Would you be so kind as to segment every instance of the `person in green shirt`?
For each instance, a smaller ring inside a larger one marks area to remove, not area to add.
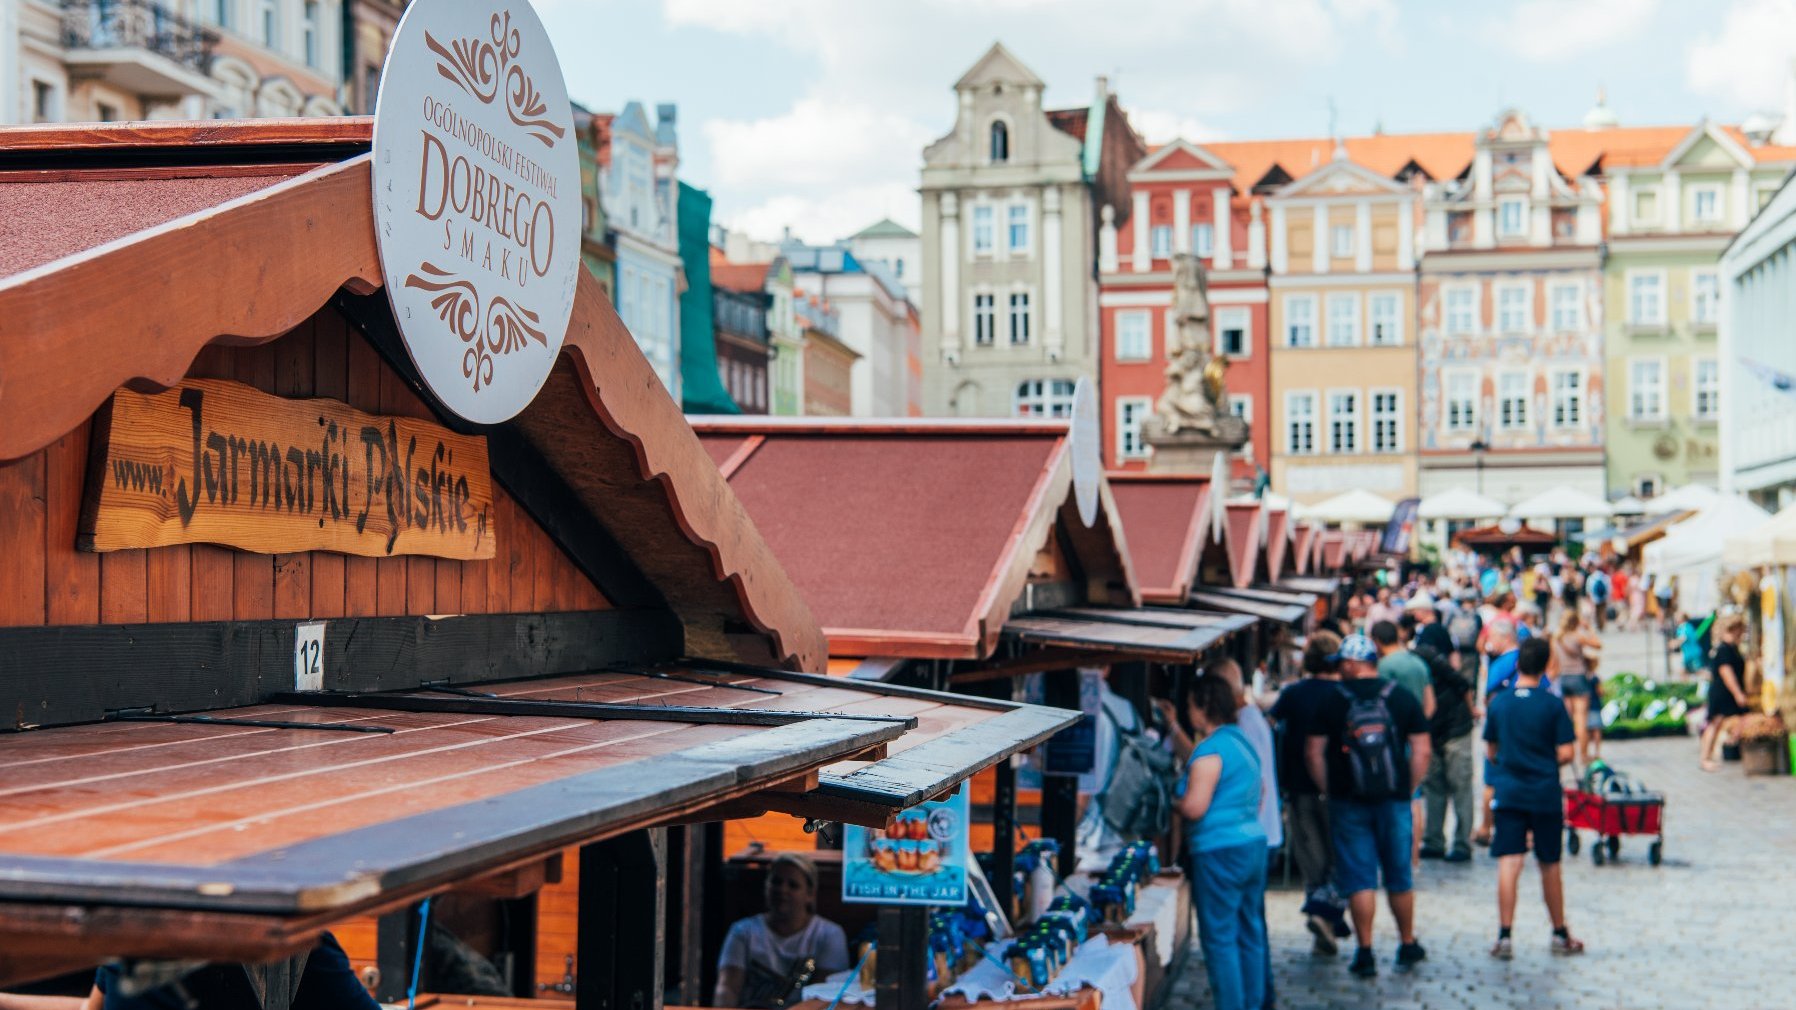
[[[1377,670],[1380,679],[1392,681],[1415,697],[1421,704],[1425,717],[1432,720],[1436,706],[1430,673],[1426,661],[1412,651],[1402,642],[1397,625],[1389,621],[1378,621],[1370,628],[1370,636],[1380,654]],[[1423,798],[1419,782],[1412,797],[1412,863],[1419,865],[1422,836],[1425,826]]]

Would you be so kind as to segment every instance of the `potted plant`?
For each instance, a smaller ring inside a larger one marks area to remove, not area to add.
[[[1754,713],[1740,717],[1736,730],[1740,744],[1743,772],[1749,775],[1789,774],[1790,755],[1787,730],[1780,716]]]

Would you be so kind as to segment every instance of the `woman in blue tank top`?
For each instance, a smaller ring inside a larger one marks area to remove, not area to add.
[[[1203,742],[1196,744],[1177,792],[1179,813],[1187,819],[1187,861],[1199,922],[1201,944],[1217,1010],[1257,1010],[1265,1003],[1269,971],[1267,937],[1263,911],[1267,872],[1267,838],[1258,818],[1263,789],[1259,762],[1249,741],[1235,723],[1239,705],[1232,688],[1219,678],[1204,676],[1195,680],[1187,700],[1187,716]]]

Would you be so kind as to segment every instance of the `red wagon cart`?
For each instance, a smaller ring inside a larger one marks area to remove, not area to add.
[[[1643,790],[1595,792],[1577,788],[1566,788],[1565,795],[1566,848],[1574,856],[1580,851],[1580,829],[1594,832],[1597,836],[1591,847],[1592,861],[1599,866],[1618,858],[1621,835],[1654,835],[1648,851],[1648,862],[1655,867],[1662,863],[1664,794]]]

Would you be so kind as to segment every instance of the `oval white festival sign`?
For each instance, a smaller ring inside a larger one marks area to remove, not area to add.
[[[498,423],[513,417],[535,397],[555,361],[568,327],[579,269],[580,177],[572,113],[559,63],[537,14],[525,0],[413,0],[400,22],[383,71],[373,132],[375,227],[386,288],[406,350],[432,392],[452,411],[471,422]]]

